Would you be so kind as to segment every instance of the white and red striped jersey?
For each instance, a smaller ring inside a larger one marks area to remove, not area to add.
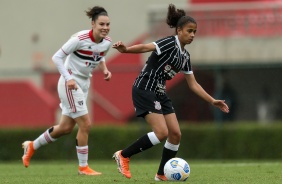
[[[89,30],[84,30],[77,33],[71,36],[71,37],[61,48],[53,57],[54,62],[64,59],[67,55],[64,65],[65,69],[71,74],[75,74],[87,78],[92,76],[92,71],[101,61],[105,61],[105,56],[109,49],[111,45],[111,38],[107,36],[99,43],[95,43],[93,35],[93,29]],[[65,72],[62,73],[66,80],[69,80],[70,75],[64,76]]]

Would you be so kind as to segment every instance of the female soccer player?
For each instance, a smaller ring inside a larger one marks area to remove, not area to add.
[[[62,115],[59,124],[52,127],[47,130],[34,141],[25,141],[22,145],[24,149],[24,154],[22,158],[24,166],[28,167],[31,158],[34,152],[42,146],[55,141],[62,136],[71,133],[76,124],[78,125],[78,130],[76,138],[76,148],[79,164],[78,173],[84,175],[98,175],[102,174],[93,170],[88,166],[88,137],[91,126],[90,118],[88,112],[86,101],[90,84],[90,79],[93,69],[98,66],[103,72],[105,76],[104,80],[109,81],[111,78],[111,73],[107,68],[105,62],[105,56],[111,45],[111,39],[107,36],[110,30],[110,21],[107,12],[103,7],[96,6],[86,11],[86,15],[92,20],[92,29],[80,31],[72,36],[54,55],[52,59],[61,75],[58,84],[58,91],[61,102],[60,106],[62,110]],[[66,57],[65,63],[63,62]]]
[[[171,28],[175,28],[176,36],[169,36],[148,44],[140,44],[126,47],[120,40],[112,46],[122,53],[139,53],[152,52],[145,65],[133,84],[132,93],[133,102],[137,117],[143,117],[150,126],[153,131],[148,133],[141,137],[127,148],[116,152],[113,156],[117,163],[119,171],[127,178],[131,178],[131,174],[129,168],[129,158],[135,154],[146,150],[166,139],[163,150],[162,157],[157,173],[154,180],[163,181],[167,180],[163,170],[165,163],[171,158],[176,156],[180,143],[181,137],[181,133],[178,121],[171,101],[166,94],[166,80],[170,80],[179,72],[184,73],[188,86],[192,91],[203,99],[228,114],[229,109],[223,100],[217,100],[210,96],[197,82],[193,73],[190,61],[190,54],[184,47],[192,42],[195,36],[197,29],[197,23],[192,17],[186,16],[184,10],[178,9],[171,3],[168,8],[167,18],[166,22]]]

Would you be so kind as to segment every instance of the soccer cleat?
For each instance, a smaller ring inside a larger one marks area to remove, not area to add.
[[[155,177],[155,181],[167,181],[168,180],[165,175],[160,175],[156,174]]]
[[[103,173],[92,170],[88,165],[84,167],[79,166],[78,174],[83,175],[90,175],[95,176],[100,175]]]
[[[33,141],[24,141],[26,142],[22,143],[22,147],[24,150],[24,155],[22,157],[23,165],[27,168],[29,165],[30,160],[33,155],[35,151],[33,147]]]
[[[116,152],[115,152],[113,156],[113,157],[116,161],[118,168],[119,172],[127,178],[131,179],[129,178],[131,178],[131,174],[129,170],[129,160],[130,162],[129,158],[124,158],[121,154],[121,150]]]

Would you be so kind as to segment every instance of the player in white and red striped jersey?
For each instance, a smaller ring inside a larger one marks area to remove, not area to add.
[[[88,165],[88,135],[90,130],[91,124],[86,102],[90,85],[90,78],[92,75],[92,71],[98,66],[104,74],[104,79],[108,82],[111,78],[111,73],[107,68],[105,61],[105,56],[111,46],[111,39],[107,36],[110,30],[110,21],[107,12],[103,7],[96,6],[85,12],[87,16],[92,19],[92,30],[84,30],[72,35],[70,39],[55,53],[52,59],[61,75],[58,84],[58,91],[61,102],[60,106],[62,110],[62,115],[59,124],[52,127],[47,130],[34,141],[25,141],[22,145],[24,149],[24,154],[22,158],[24,166],[28,168],[31,157],[35,151],[42,146],[53,142],[63,135],[71,133],[76,124],[78,125],[78,130],[76,140],[76,148],[79,164],[78,173],[85,175],[99,175],[102,173],[92,170]]]

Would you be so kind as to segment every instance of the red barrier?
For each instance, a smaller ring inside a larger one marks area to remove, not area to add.
[[[197,32],[196,37],[274,37],[282,35],[282,2],[279,0],[189,0],[188,3],[191,3],[190,7],[187,11],[187,14],[195,18],[197,22],[198,28]],[[155,31],[159,35],[168,34],[164,31],[165,23],[161,23],[157,27]]]
[[[194,4],[209,3],[239,3],[254,2],[276,2],[280,0],[188,0],[188,3]]]
[[[54,124],[56,111],[58,105],[53,97],[48,92],[38,88],[30,82],[26,81],[0,81],[0,96],[1,100],[0,113],[0,127],[23,127],[27,128],[40,127],[47,127]]]

